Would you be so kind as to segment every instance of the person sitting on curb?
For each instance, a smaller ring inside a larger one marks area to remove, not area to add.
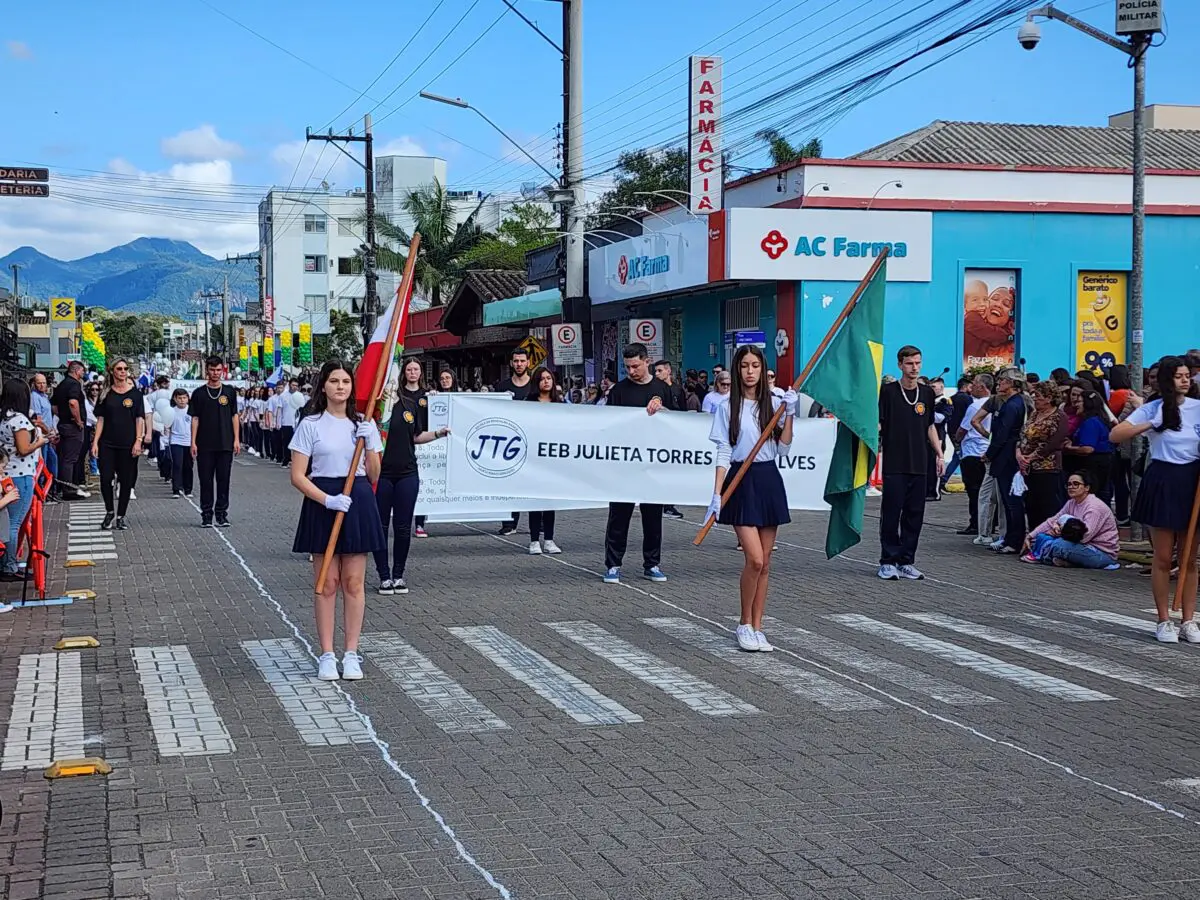
[[[1118,569],[1119,534],[1116,520],[1110,508],[1091,492],[1090,475],[1082,470],[1071,474],[1066,481],[1069,499],[1059,512],[1037,526],[1025,540],[1023,560],[1031,562],[1038,561],[1062,567],[1076,567],[1094,569]],[[1083,522],[1084,532],[1078,541],[1069,540],[1073,535],[1063,532],[1072,519]]]

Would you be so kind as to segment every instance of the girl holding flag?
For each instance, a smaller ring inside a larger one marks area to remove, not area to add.
[[[717,405],[709,438],[717,446],[714,494],[706,515],[734,528],[745,559],[740,581],[740,621],[736,633],[739,647],[746,651],[773,651],[762,630],[771,554],[779,525],[790,522],[786,491],[775,459],[790,450],[797,399],[796,391],[790,389],[780,397],[773,396],[766,383],[766,364],[761,350],[754,346],[741,346],[732,361],[732,386],[729,401]],[[777,426],[752,460],[747,458],[780,405],[786,407],[781,426]],[[737,471],[745,467],[744,477],[723,508],[720,498]]]

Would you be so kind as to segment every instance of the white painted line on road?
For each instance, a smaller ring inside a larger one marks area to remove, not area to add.
[[[15,770],[48,766],[57,759],[78,758],[83,756],[84,730],[81,681],[80,654],[76,652],[53,652],[38,654],[24,654],[20,657],[17,680],[0,770]]]
[[[1163,652],[1164,648],[1155,641],[1149,641],[1140,636],[1113,634],[1096,630],[1082,623],[1058,620],[1030,613],[995,613],[997,617],[1018,621],[1033,626],[1068,634],[1119,651],[1154,659],[1158,662],[1185,669],[1194,673],[1200,670],[1200,654]],[[1153,635],[1153,625],[1148,632]]]
[[[167,756],[193,756],[232,753],[235,745],[208,692],[188,648],[180,645],[131,649],[160,755]]]
[[[624,671],[677,699],[699,714],[713,716],[752,715],[760,712],[756,707],[685,671],[589,622],[575,621],[569,622],[544,623],[548,627]]]
[[[515,679],[522,682],[577,722],[586,725],[612,725],[642,722],[642,718],[520,642],[493,626],[449,627],[450,632]]]
[[[509,727],[503,720],[463,688],[422,653],[392,631],[362,635],[362,646],[371,664],[399,686],[412,701],[445,733],[483,733]]]
[[[995,698],[864,651],[799,627],[788,625],[768,616],[763,619],[764,626],[770,628],[770,639],[798,646],[807,652],[830,659],[860,671],[866,672],[911,691],[951,705],[973,705],[1000,702]]]
[[[1178,779],[1172,779],[1162,783],[1167,787],[1189,795],[1194,798],[1200,798],[1200,778],[1182,778]]]
[[[1057,663],[1111,679],[1135,685],[1176,697],[1191,698],[1200,696],[1200,686],[1185,684],[1171,677],[1141,672],[1123,664],[1041,640],[937,613],[905,613],[905,617],[930,625],[947,629],[967,636],[1041,657]]]
[[[1151,621],[1144,619],[1101,610],[1071,611],[1071,615],[1113,625],[1128,627],[1136,631],[1154,635],[1156,628],[1156,621]]]
[[[240,644],[274,693],[302,739],[308,745],[322,746],[369,742],[371,738],[362,722],[333,683],[317,681],[314,662],[293,639],[272,639],[259,641],[244,641]]]
[[[1112,696],[1014,664],[1008,663],[991,656],[915,632],[890,625],[861,614],[836,614],[825,618],[851,628],[886,639],[912,650],[994,677],[1011,682],[1025,688],[1071,702],[1084,702],[1114,700]]]
[[[884,703],[778,659],[773,654],[741,651],[734,640],[681,618],[672,617],[643,618],[646,624],[674,638],[770,681],[800,697],[839,712],[856,711],[887,708]]]

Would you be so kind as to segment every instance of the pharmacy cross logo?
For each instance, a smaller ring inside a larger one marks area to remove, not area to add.
[[[776,260],[785,252],[789,245],[787,238],[777,229],[772,229],[762,240],[760,244],[762,249],[772,260]]]
[[[628,258],[623,254],[618,261],[617,272],[620,283],[624,285],[627,280],[629,269]]]

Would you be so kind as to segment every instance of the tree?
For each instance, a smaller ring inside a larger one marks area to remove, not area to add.
[[[808,158],[820,158],[823,151],[822,141],[818,138],[812,138],[807,143],[797,147],[776,129],[768,128],[757,132],[755,136],[767,144],[773,167]]]
[[[330,330],[328,334],[313,334],[313,363],[319,365],[332,359],[337,359],[352,365],[356,363],[362,352],[362,343],[360,337],[359,319],[349,313],[337,310],[330,310],[329,314]]]
[[[607,211],[615,207],[630,206],[636,207],[661,205],[669,197],[686,203],[685,195],[688,190],[687,168],[688,158],[687,150],[671,149],[666,151],[639,150],[620,154],[617,162],[614,188],[601,197],[597,214],[588,219],[588,228],[602,228],[628,222],[620,216]],[[658,198],[641,195],[654,192],[666,194]],[[623,215],[629,215],[628,211],[621,211]]]
[[[413,220],[415,229],[421,236],[420,254],[415,267],[416,284],[434,307],[442,305],[443,294],[451,293],[465,271],[464,257],[486,237],[475,221],[483,200],[464,221],[458,222],[459,210],[443,185],[435,179],[431,185],[409,191],[401,202],[402,209]],[[411,237],[407,230],[382,216],[377,216],[376,229],[379,238],[394,246],[380,246],[377,252],[377,268],[385,271],[403,272]]]
[[[463,255],[462,261],[467,268],[525,270],[525,253],[553,242],[555,233],[553,213],[542,206],[532,203],[523,203],[512,206],[510,217],[501,223],[495,235],[487,235],[473,248]]]
[[[162,345],[161,326],[156,335],[152,325],[140,316],[127,316],[109,316],[100,321],[99,328],[110,358],[116,356],[135,357]]]

